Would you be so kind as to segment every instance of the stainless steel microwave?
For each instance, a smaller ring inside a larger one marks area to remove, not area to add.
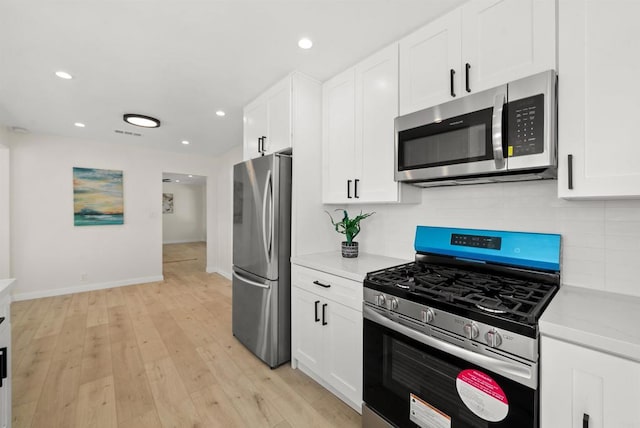
[[[555,178],[557,169],[557,77],[555,71],[551,70],[436,106],[395,118],[395,180],[425,187],[498,181],[513,181]]]

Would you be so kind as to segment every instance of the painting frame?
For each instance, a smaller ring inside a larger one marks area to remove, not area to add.
[[[79,167],[73,167],[74,222],[74,226],[124,225],[124,193],[123,189],[124,175],[122,170],[113,170]]]
[[[163,208],[162,213],[165,214],[173,214],[174,212],[174,194],[172,193],[164,193],[163,191]]]

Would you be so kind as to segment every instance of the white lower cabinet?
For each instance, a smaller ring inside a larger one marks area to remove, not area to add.
[[[542,336],[541,344],[541,428],[640,428],[640,363],[556,339]]]
[[[323,272],[293,265],[292,272],[291,304],[292,308],[292,366],[305,372],[357,411],[361,413],[362,397],[362,314],[360,306],[362,299],[362,284],[357,282]]]

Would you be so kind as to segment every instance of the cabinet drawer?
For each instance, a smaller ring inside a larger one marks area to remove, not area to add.
[[[363,283],[355,281],[320,271],[295,265],[292,265],[292,286],[306,290],[320,296],[337,302],[348,307],[355,309],[361,312],[362,308],[363,292]]]

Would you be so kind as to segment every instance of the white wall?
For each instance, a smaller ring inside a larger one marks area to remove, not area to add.
[[[188,173],[214,177],[218,161],[212,157],[185,155],[118,146],[116,150],[110,145],[85,140],[39,135],[22,135],[10,134],[11,152],[11,256],[12,275],[17,279],[13,296],[18,299],[30,298],[162,279],[162,172]],[[124,225],[73,227],[73,201],[72,170],[73,166],[107,169],[124,170]],[[207,218],[207,240],[214,243],[217,239],[216,215],[217,207],[216,186],[207,186],[207,212],[213,213]],[[217,249],[207,248],[207,266],[217,266]]]
[[[405,205],[349,206],[350,213],[376,211],[375,215],[361,222],[362,230],[357,239],[360,243],[362,251],[409,259],[414,255],[413,242],[416,225],[425,225],[557,233],[562,235],[562,252],[561,273],[563,284],[604,290],[613,292],[640,296],[640,283],[637,272],[637,266],[640,259],[640,200],[578,201],[561,200],[557,198],[557,181],[492,184],[424,189],[422,204]],[[336,250],[343,236],[334,232],[327,220],[323,233],[334,234]]]
[[[10,198],[10,151],[7,145],[8,137],[6,130],[0,126],[0,280],[11,277],[10,266],[10,208],[9,204]]]
[[[206,241],[206,186],[198,184],[163,183],[163,193],[169,193],[173,194],[174,200],[174,213],[162,213],[163,244],[174,243],[197,242]]]
[[[219,159],[219,166],[215,178],[215,184],[217,187],[217,193],[219,201],[217,215],[218,222],[217,227],[217,231],[218,241],[215,243],[218,250],[218,266],[215,268],[207,268],[208,272],[216,271],[228,278],[231,278],[232,262],[232,226],[233,204],[233,165],[242,161],[242,147],[238,146],[224,154]]]

